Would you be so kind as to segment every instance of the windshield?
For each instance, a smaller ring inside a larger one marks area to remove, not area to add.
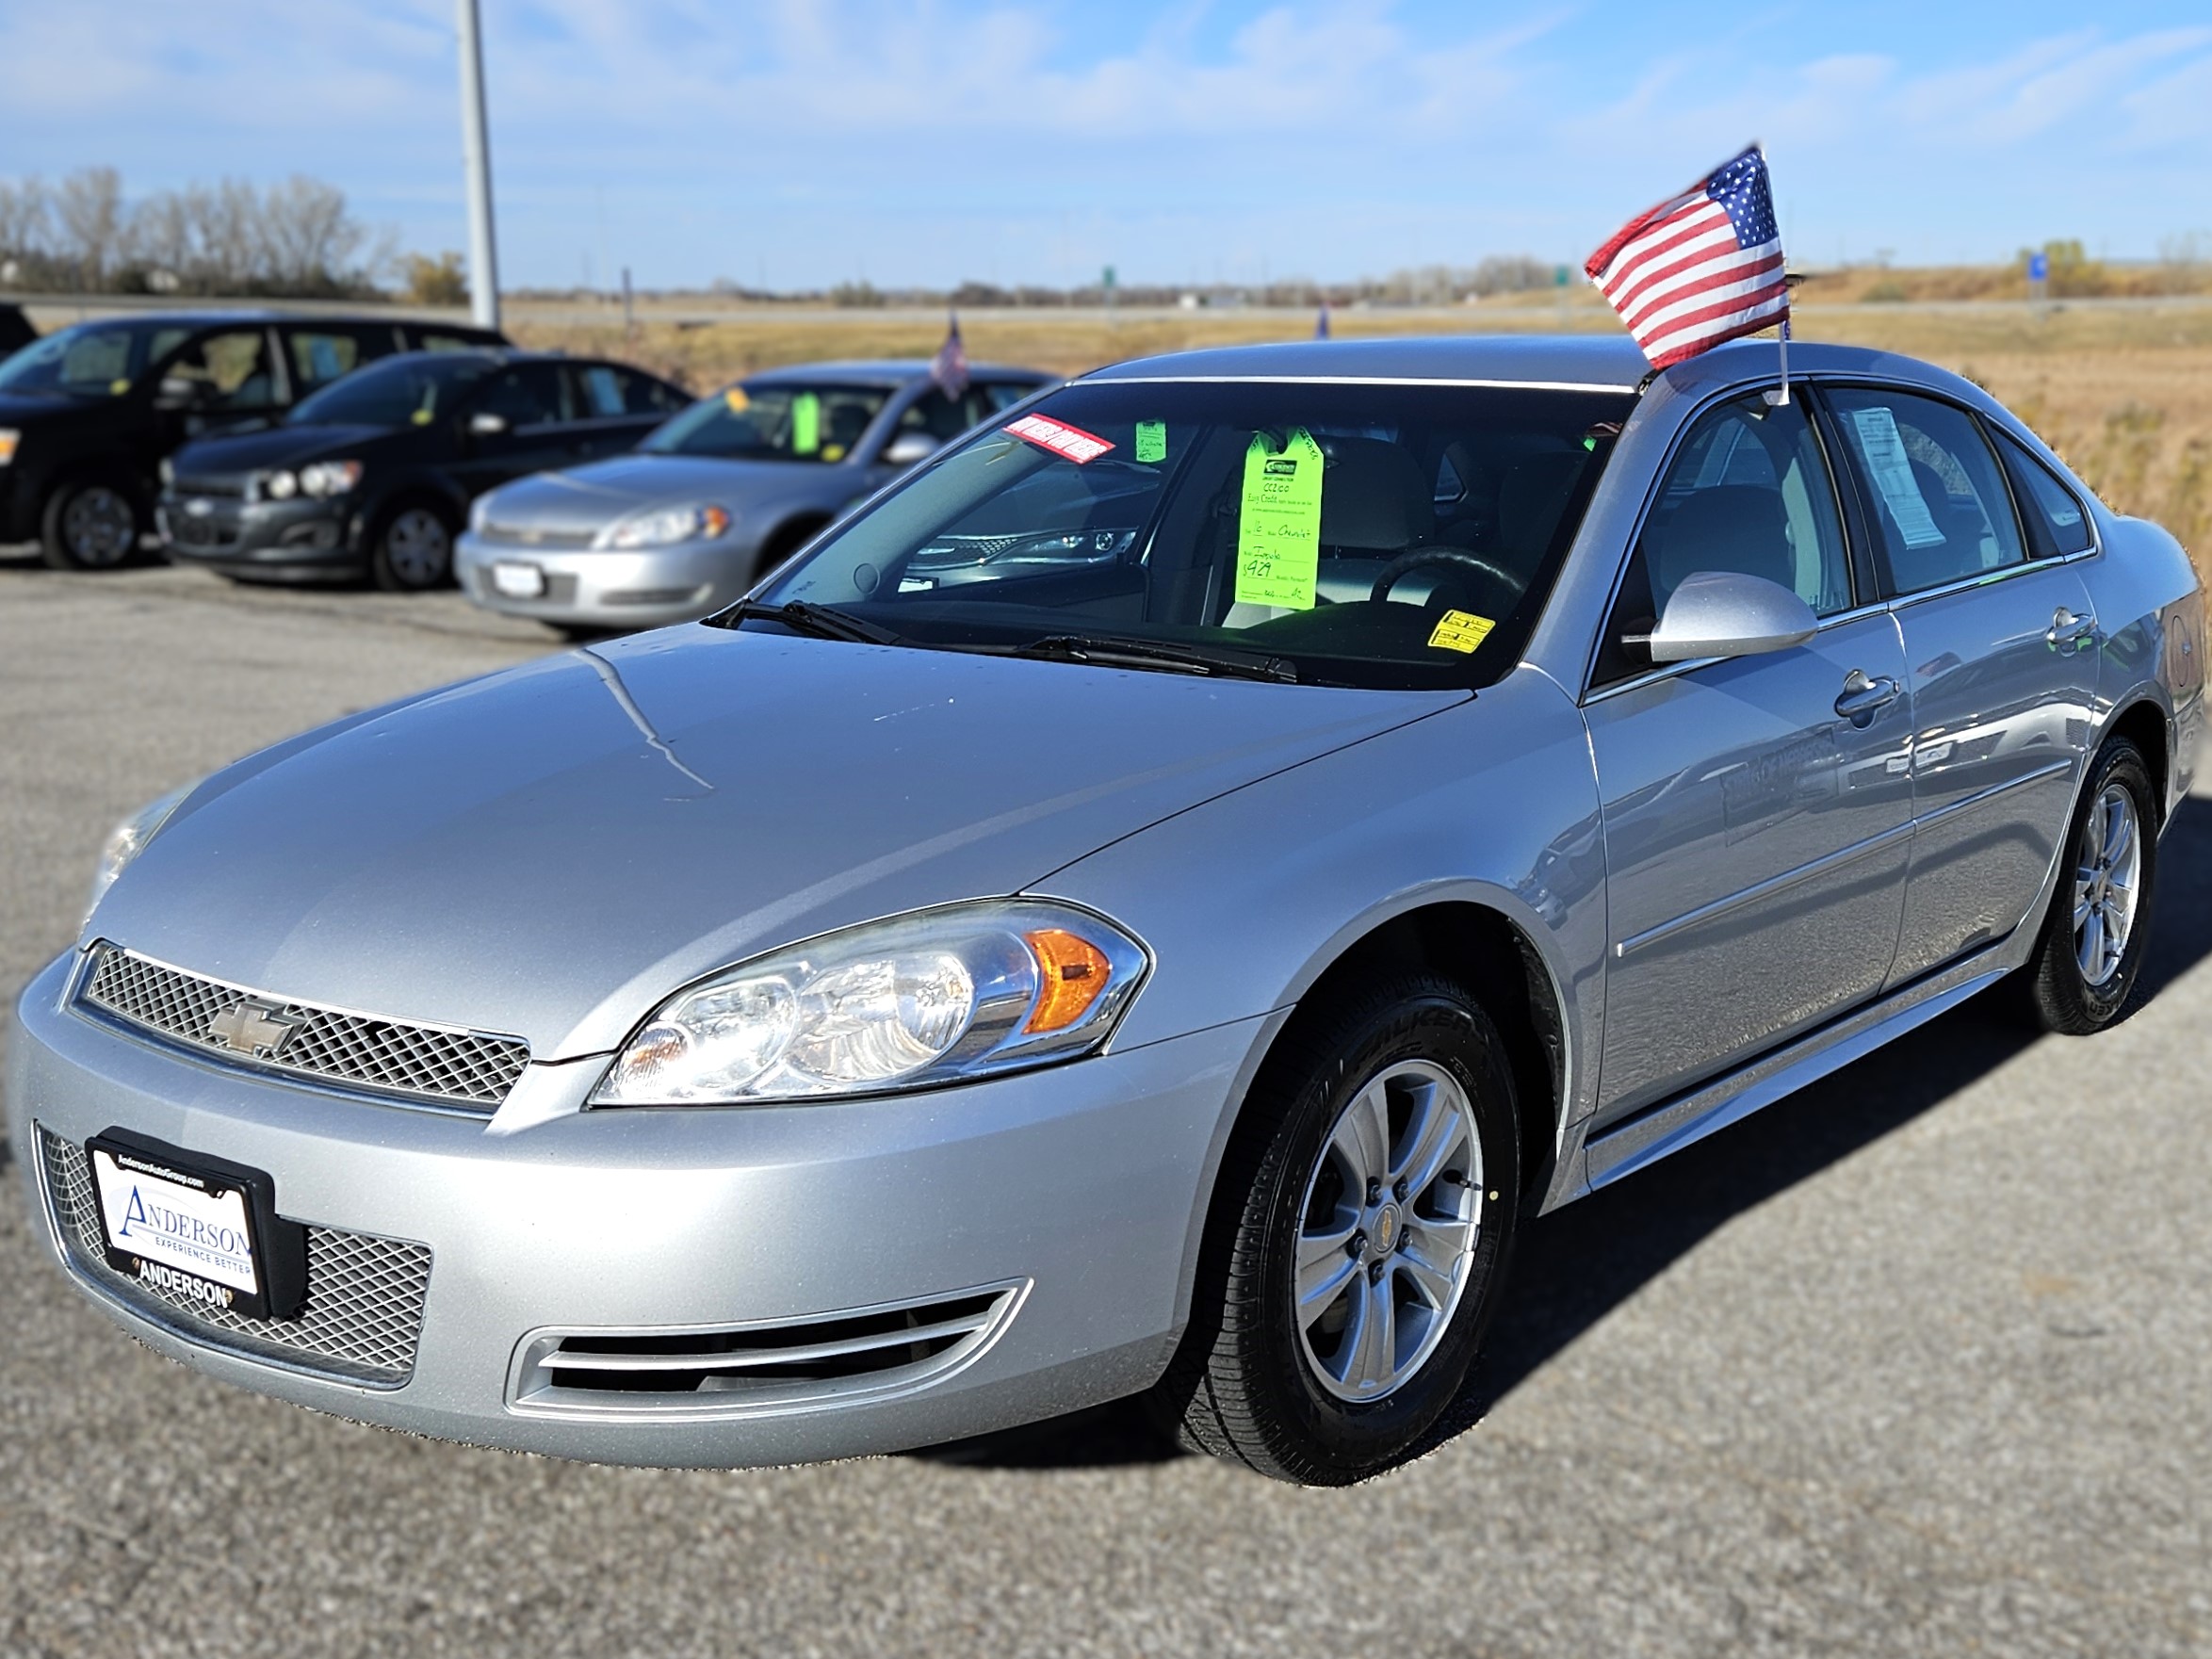
[[[787,461],[834,463],[843,461],[887,402],[893,388],[835,384],[813,386],[782,383],[737,385],[694,403],[646,436],[637,447],[642,452]]]
[[[22,349],[0,365],[0,391],[94,397],[118,396],[128,391],[150,363],[166,355],[195,331],[173,323],[83,323],[56,332]]]
[[[496,366],[480,357],[440,353],[394,359],[358,370],[300,402],[287,417],[290,425],[354,425],[391,428],[411,424],[428,425],[439,412],[447,410]]]
[[[825,605],[921,645],[986,650],[1066,649],[1071,636],[1151,645],[1153,657],[1223,652],[1291,668],[1300,681],[1406,688],[1489,684],[1508,671],[1523,649],[1633,398],[1624,393],[1394,384],[1130,382],[1082,384],[1056,393],[1012,424],[979,435],[854,519],[762,593],[760,605]]]

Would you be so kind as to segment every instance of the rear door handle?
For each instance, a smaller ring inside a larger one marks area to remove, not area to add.
[[[2061,605],[2055,612],[2053,625],[2046,634],[2046,642],[2055,648],[2077,649],[2095,641],[2099,632],[2093,616],[2079,616],[2067,607]]]
[[[1834,702],[1835,713],[1859,727],[1867,726],[1880,710],[1897,698],[1901,691],[1898,680],[1889,676],[1869,677],[1862,669],[1853,669],[1846,677],[1843,691]]]

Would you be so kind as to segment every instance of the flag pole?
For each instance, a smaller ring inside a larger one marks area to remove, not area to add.
[[[1787,359],[1787,349],[1791,333],[1790,320],[1785,313],[1780,323],[1778,343],[1779,350],[1780,379],[1779,389],[1765,394],[1766,402],[1771,406],[1786,406],[1791,402]]]

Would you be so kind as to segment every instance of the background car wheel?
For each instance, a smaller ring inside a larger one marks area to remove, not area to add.
[[[388,592],[419,592],[449,585],[452,579],[454,524],[443,509],[426,502],[403,502],[385,516],[372,543],[371,573],[377,586]]]
[[[1389,1469],[1415,1450],[1461,1389],[1500,1294],[1519,1211],[1517,1106],[1500,1038],[1488,1017],[1457,984],[1415,975],[1345,1001],[1285,1033],[1256,1082],[1223,1165],[1184,1342],[1152,1401],[1184,1442],[1277,1478],[1312,1485],[1345,1485]]]
[[[52,568],[63,570],[113,569],[135,558],[145,526],[143,513],[134,492],[120,480],[98,476],[61,482],[49,496],[41,519],[43,561]]]
[[[2025,971],[2025,984],[2033,1016],[2045,1030],[2070,1035],[2087,1035],[2113,1024],[2126,1013],[2146,951],[2156,863],[2158,806],[2146,762],[2132,741],[2115,738],[2095,756],[2071,827],[2057,888],[2035,955]]]

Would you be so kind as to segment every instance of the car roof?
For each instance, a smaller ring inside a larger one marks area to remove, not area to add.
[[[871,386],[902,386],[929,374],[933,362],[928,359],[878,359],[790,364],[742,376],[740,383],[755,386],[792,383]],[[1042,370],[988,363],[971,363],[968,366],[969,378],[1019,377],[1043,383],[1054,378]]]
[[[1203,349],[1130,360],[1079,377],[1084,382],[1248,380],[1442,382],[1639,392],[1654,376],[1639,348],[1625,333],[1575,335],[1479,334],[1375,337]],[[1950,380],[1944,372],[1920,361],[1870,348],[1792,341],[1792,373],[1900,373],[1932,384]],[[1775,341],[1743,340],[1719,347],[1665,370],[1667,382],[1679,388],[1736,380],[1778,363]]]
[[[382,325],[400,324],[496,339],[496,332],[483,330],[472,323],[455,323],[406,314],[371,311],[305,313],[270,307],[226,307],[197,309],[120,311],[106,316],[79,319],[79,324],[65,325],[121,323],[198,327],[220,326],[226,323],[332,323]]]

